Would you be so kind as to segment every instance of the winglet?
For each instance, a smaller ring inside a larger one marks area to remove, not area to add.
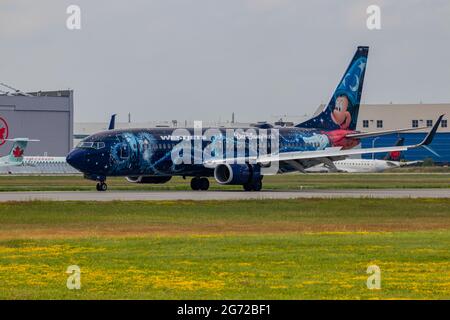
[[[441,122],[441,121],[445,114],[442,114],[438,119],[431,130],[430,131],[424,139],[419,145],[420,146],[429,145],[432,141]]]
[[[110,123],[108,129],[109,130],[113,130],[115,127],[115,120],[116,114],[114,114],[111,116]]]

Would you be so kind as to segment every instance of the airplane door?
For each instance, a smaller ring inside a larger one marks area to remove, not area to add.
[[[120,148],[120,155],[119,155],[122,160],[127,160],[130,156],[130,149],[128,144],[123,142]]]

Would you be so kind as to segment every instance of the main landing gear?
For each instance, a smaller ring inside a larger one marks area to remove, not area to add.
[[[244,190],[247,191],[261,191],[262,187],[262,179],[259,179],[255,181],[252,181],[243,185]]]
[[[107,189],[107,184],[103,181],[99,182],[98,182],[96,186],[97,191],[106,191]]]
[[[209,189],[210,184],[208,179],[204,177],[198,178],[200,177],[193,177],[190,184],[193,191],[194,190],[200,190],[205,191]]]

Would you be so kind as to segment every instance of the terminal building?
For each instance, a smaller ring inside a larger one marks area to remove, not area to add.
[[[17,91],[0,94],[0,155],[6,155],[10,150],[12,143],[6,140],[14,138],[27,138],[39,140],[38,142],[30,142],[25,152],[27,156],[65,156],[72,149],[73,143],[73,91],[69,90],[55,91],[26,93]]]
[[[393,146],[399,137],[403,137],[407,145],[420,143],[441,114],[445,114],[437,133],[430,147],[436,154],[422,147],[406,151],[402,156],[405,160],[412,161],[430,158],[436,163],[446,165],[450,162],[450,130],[448,124],[448,120],[450,117],[450,104],[370,104],[368,105],[362,105],[359,112],[357,130],[366,132],[391,130],[401,128],[423,128],[416,131],[407,132],[363,139],[362,144],[362,148]],[[369,159],[373,158],[378,159],[382,159],[385,154],[364,154],[361,158]]]

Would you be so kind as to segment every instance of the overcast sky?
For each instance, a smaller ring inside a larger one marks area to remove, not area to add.
[[[427,103],[450,102],[450,0],[335,0],[135,0],[129,1],[93,0],[0,0],[0,80],[26,91],[49,90],[72,88],[75,92],[75,121],[107,121],[111,113],[119,113],[119,121],[125,121],[129,111],[134,121],[168,120],[228,120],[234,110],[238,121],[274,120],[276,116],[286,115],[297,116],[313,112],[319,104],[327,102],[358,45],[370,45],[370,51],[363,98],[364,103]],[[72,32],[66,28],[66,9],[71,3],[81,6],[82,30]],[[381,30],[369,31],[366,26],[366,7],[374,3],[381,7]]]

